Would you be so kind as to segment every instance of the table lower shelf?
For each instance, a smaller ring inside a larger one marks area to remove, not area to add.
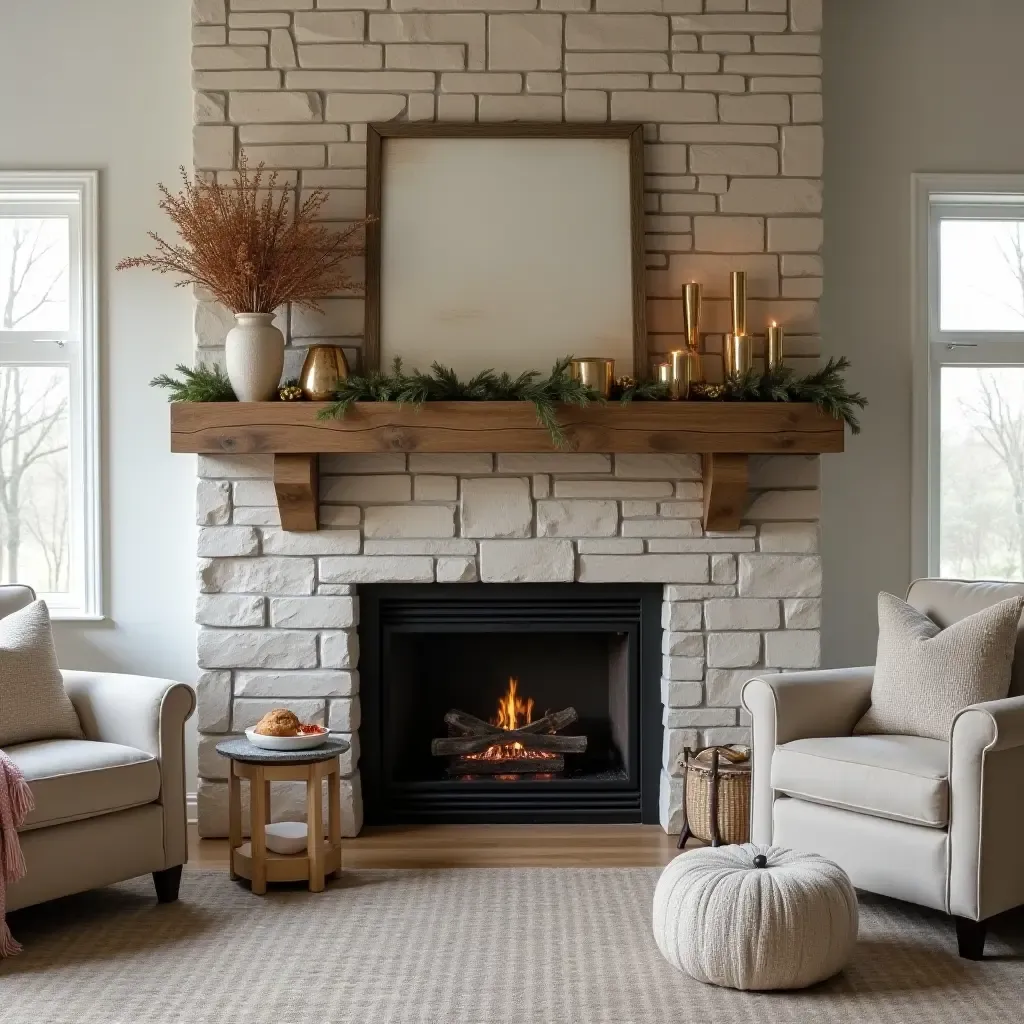
[[[274,853],[268,850],[265,855],[267,882],[285,882],[308,881],[310,876],[310,860],[307,852],[287,855]],[[253,861],[250,841],[245,843],[231,851],[231,870],[233,874],[249,880],[253,878]],[[341,867],[341,845],[332,846],[329,840],[323,840],[322,853],[325,877],[338,872]]]

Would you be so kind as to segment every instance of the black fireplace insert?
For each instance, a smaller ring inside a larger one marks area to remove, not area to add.
[[[662,736],[660,689],[661,586],[635,584],[412,584],[360,586],[361,770],[365,820],[369,825],[427,822],[657,822]]]

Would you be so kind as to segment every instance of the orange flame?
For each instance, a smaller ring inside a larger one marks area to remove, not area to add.
[[[518,680],[510,676],[508,689],[503,697],[499,699],[497,719],[491,719],[491,723],[503,729],[510,731],[531,723],[534,704],[533,698],[528,698],[524,701],[518,695]],[[519,721],[521,715],[523,720]]]
[[[506,731],[511,731],[531,723],[534,706],[533,698],[522,699],[518,694],[518,679],[510,676],[507,692],[499,699],[497,715],[490,719],[490,723]],[[521,758],[542,759],[552,759],[558,756],[549,752],[534,750],[528,750],[519,742],[492,745],[482,752],[466,755],[466,759],[501,760]]]

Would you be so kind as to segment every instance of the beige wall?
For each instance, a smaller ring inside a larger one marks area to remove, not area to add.
[[[845,455],[823,458],[825,620],[823,664],[853,664],[873,661],[876,630],[875,596],[880,588],[902,595],[911,577],[911,365],[910,310],[911,173],[918,172],[1021,172],[1024,168],[1024,134],[1019,113],[1024,84],[1021,42],[1024,38],[1024,3],[1013,0],[826,0],[825,19],[825,258],[829,272],[823,307],[823,344],[826,354],[845,354],[855,361],[850,383],[870,396],[861,437],[849,439]]]
[[[146,3],[135,0],[41,0],[19,3],[0,4],[0,168],[97,168],[100,172],[101,405],[105,600],[106,622],[57,624],[55,631],[60,661],[65,667],[142,673],[191,681],[195,678],[193,606],[194,582],[194,458],[170,455],[166,400],[147,386],[153,376],[191,358],[191,295],[154,274],[113,272],[117,259],[146,250],[146,230],[160,226],[156,182],[175,180],[178,165],[190,163],[189,9],[186,0]]]

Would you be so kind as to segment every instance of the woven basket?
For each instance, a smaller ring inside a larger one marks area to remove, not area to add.
[[[739,844],[748,842],[751,793],[751,766],[749,749],[740,747],[710,747],[697,752],[685,749],[680,765],[684,767],[686,823],[691,834],[705,843],[720,844]]]

